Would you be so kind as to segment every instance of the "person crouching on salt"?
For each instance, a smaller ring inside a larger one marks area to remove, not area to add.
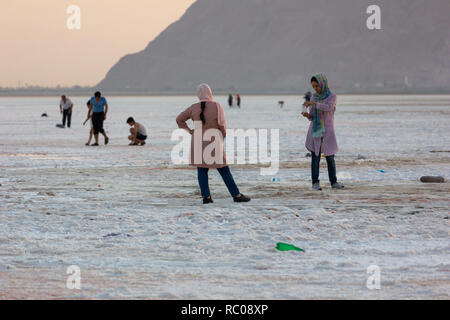
[[[338,152],[338,147],[334,127],[334,114],[336,110],[337,98],[336,94],[332,93],[329,88],[327,78],[323,74],[319,74],[311,78],[312,87],[315,91],[311,101],[306,101],[304,104],[305,107],[309,107],[309,112],[304,112],[301,114],[311,122],[309,128],[305,145],[312,155],[311,162],[312,186],[313,190],[322,190],[320,186],[319,173],[321,154],[325,155],[327,163],[329,179],[333,189],[344,189],[343,185],[337,182],[335,161],[334,156]]]
[[[229,167],[226,162],[225,152],[223,146],[226,133],[226,121],[223,107],[218,103],[213,101],[212,91],[209,85],[205,84],[201,84],[198,88],[197,95],[200,101],[188,108],[179,115],[176,120],[179,127],[188,131],[191,135],[191,152],[190,161],[191,165],[197,167],[198,179],[204,204],[212,203],[208,180],[208,173],[209,169],[217,169],[222,177],[229,191],[235,202],[247,202],[251,199],[241,194],[235,183]],[[194,129],[190,129],[186,122],[190,118],[194,123]]]

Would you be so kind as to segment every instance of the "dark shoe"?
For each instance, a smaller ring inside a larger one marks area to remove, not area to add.
[[[109,142],[109,138],[107,137],[105,137],[105,144],[106,146]]]
[[[322,189],[320,186],[320,182],[317,182],[313,184],[312,189],[316,191],[321,191]]]
[[[209,197],[203,198],[203,204],[206,204],[213,203],[213,201],[210,195]]]
[[[334,189],[344,189],[344,185],[340,184],[341,183],[337,182],[331,186],[333,190]]]
[[[234,202],[249,202],[251,199],[242,194],[239,195],[233,198]]]
[[[91,144],[91,146],[99,146],[99,144],[97,143],[93,143],[95,144]]]
[[[142,146],[146,144],[146,143],[147,142],[143,141],[139,144]]]

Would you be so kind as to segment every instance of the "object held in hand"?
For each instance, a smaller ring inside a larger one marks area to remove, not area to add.
[[[305,102],[309,102],[310,101],[312,96],[311,91],[310,93],[309,91],[305,93],[304,98]],[[308,107],[304,105],[303,104],[302,111],[302,116],[303,114],[306,118],[305,112],[307,114],[309,114]]]
[[[304,106],[302,108],[302,115],[304,113],[308,113],[308,107]]]
[[[310,93],[312,92],[307,91],[309,92],[305,93],[304,98],[305,101],[311,101],[312,94]]]

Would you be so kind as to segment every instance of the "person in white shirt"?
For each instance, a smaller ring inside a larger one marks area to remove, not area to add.
[[[127,138],[132,142],[128,145],[143,145],[147,142],[144,141],[147,139],[147,133],[146,129],[142,124],[135,122],[135,120],[131,117],[130,116],[127,120],[127,124],[131,125],[130,131],[131,135]]]
[[[90,133],[88,141],[86,144],[86,146],[90,146],[91,141],[94,134],[93,124],[92,119],[92,105],[90,100],[88,100],[86,104],[88,109],[87,117],[85,121],[83,123],[83,127],[87,122],[87,121],[91,120],[90,123]]]
[[[67,125],[70,129],[71,123],[71,118],[72,114],[73,104],[69,98],[68,98],[64,95],[61,96],[60,107],[60,112],[63,116],[62,121],[62,126],[65,127],[66,121],[67,118]]]

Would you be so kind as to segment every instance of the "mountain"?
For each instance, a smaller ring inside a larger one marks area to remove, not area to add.
[[[262,93],[267,92],[295,92],[304,90],[313,74],[324,73],[328,76],[331,87],[340,92],[450,92],[450,0],[225,0],[197,0],[186,12],[181,19],[169,26],[142,51],[124,56],[97,86],[104,90],[146,92],[192,92],[200,82],[210,83],[214,90]],[[368,5],[377,4],[381,7],[381,30],[369,30],[366,25]]]

